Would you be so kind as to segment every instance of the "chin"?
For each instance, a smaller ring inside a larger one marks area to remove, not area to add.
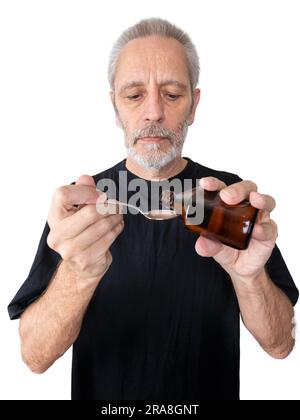
[[[128,157],[132,159],[139,165],[146,169],[160,169],[164,167],[180,156],[181,156],[181,151],[178,151],[173,147],[167,151],[156,150],[140,153],[136,149],[132,148],[127,149],[128,153]]]

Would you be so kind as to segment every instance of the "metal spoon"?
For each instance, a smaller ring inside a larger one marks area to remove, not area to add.
[[[175,211],[171,210],[160,209],[156,210],[152,210],[148,212],[144,212],[139,208],[131,204],[122,202],[115,200],[109,199],[105,202],[107,203],[116,205],[120,204],[129,208],[132,208],[138,211],[146,218],[152,220],[167,220],[172,219],[177,217],[178,215]]]

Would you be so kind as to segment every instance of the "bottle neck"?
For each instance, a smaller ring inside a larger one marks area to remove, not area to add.
[[[174,211],[179,215],[183,214],[185,210],[186,204],[191,202],[195,196],[195,194],[196,188],[192,188],[194,189],[187,190],[180,193],[175,193],[172,191],[167,190],[163,191],[160,197],[160,202],[161,202],[164,209],[166,209]]]

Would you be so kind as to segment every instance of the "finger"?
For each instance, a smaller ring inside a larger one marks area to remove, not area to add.
[[[265,241],[276,240],[276,239],[278,235],[278,231],[276,223],[272,220],[266,223],[256,224],[255,225],[252,234],[252,238],[257,240],[260,241]]]
[[[201,235],[198,239],[195,246],[196,252],[200,255],[204,257],[211,257],[217,254],[221,250],[223,245],[222,246],[221,242],[209,239]]]
[[[209,191],[218,191],[226,187],[226,184],[222,181],[217,178],[213,177],[204,177],[200,179],[199,183],[202,188]]]
[[[268,212],[272,212],[276,206],[276,204],[275,200],[272,196],[264,194],[261,194],[257,192],[251,192],[249,198],[251,205],[261,210],[264,210]]]
[[[118,224],[111,230],[88,247],[83,251],[82,250],[80,258],[83,260],[93,258],[95,261],[104,255],[115,240],[122,231],[124,228],[124,224],[123,222]]]
[[[93,178],[94,177],[92,177],[88,175],[82,175],[76,180],[75,184],[78,185],[84,185],[93,187],[95,186],[95,182]],[[76,204],[74,205],[73,205],[77,210],[82,208],[85,204]]]
[[[102,244],[102,248],[104,249],[106,244],[105,239],[108,234],[115,231],[117,225],[123,226],[124,224],[120,219],[109,222],[105,219],[100,220],[95,224],[91,226],[75,238],[65,241],[57,247],[57,252],[61,255],[63,259],[67,260],[74,259],[78,256],[82,257],[82,254],[88,249],[93,246],[93,244],[101,242]],[[110,216],[114,218],[118,216]],[[108,248],[105,249],[107,251]]]
[[[53,219],[62,219],[75,213],[74,205],[90,204],[94,204],[100,195],[103,195],[104,193],[97,191],[95,187],[84,185],[69,185],[67,186],[59,187],[55,192],[53,198],[51,211]]]
[[[235,183],[225,188],[220,192],[220,196],[223,201],[228,204],[233,204],[231,205],[237,204],[246,199],[248,199],[249,195],[252,191],[257,191],[257,187],[256,184],[251,181],[240,181],[242,182]]]
[[[122,203],[121,203],[114,199],[103,200],[100,196],[96,204],[96,209],[98,213],[102,215],[115,214],[122,214],[123,212],[123,208]]]
[[[87,227],[94,224],[102,218],[108,217],[105,215],[100,215],[97,211],[95,204],[88,204],[79,210],[69,217],[60,220],[56,226],[57,235],[58,235],[62,238],[67,239],[71,239],[77,236],[85,230],[87,229]]]
[[[96,187],[95,183],[94,178],[88,175],[81,175],[76,181],[76,185],[85,185],[87,186]]]
[[[270,221],[270,212],[265,210],[259,210],[258,213],[256,220],[257,225],[258,224],[265,223]]]
[[[204,257],[213,257],[219,264],[224,265],[231,266],[236,261],[239,251],[228,246],[222,244],[221,242],[213,240],[200,236],[197,241],[195,247],[198,254]]]
[[[109,249],[110,247],[122,231],[123,230],[125,225],[123,220],[122,222],[114,226],[114,228],[107,233],[107,234],[103,236],[103,244],[104,248]]]
[[[65,241],[65,249],[69,249],[72,255],[77,255],[89,247],[100,239],[105,237],[110,232],[114,232],[116,226],[123,223],[123,219],[121,215],[113,215],[105,218],[101,218],[98,222],[88,227],[88,228],[75,238]]]

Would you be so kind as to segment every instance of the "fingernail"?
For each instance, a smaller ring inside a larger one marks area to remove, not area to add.
[[[203,188],[207,182],[207,179],[203,178],[201,178],[199,182],[199,185]]]
[[[226,196],[231,199],[234,199],[235,197],[234,191],[226,189],[223,189],[222,191],[222,195],[223,194]]]

